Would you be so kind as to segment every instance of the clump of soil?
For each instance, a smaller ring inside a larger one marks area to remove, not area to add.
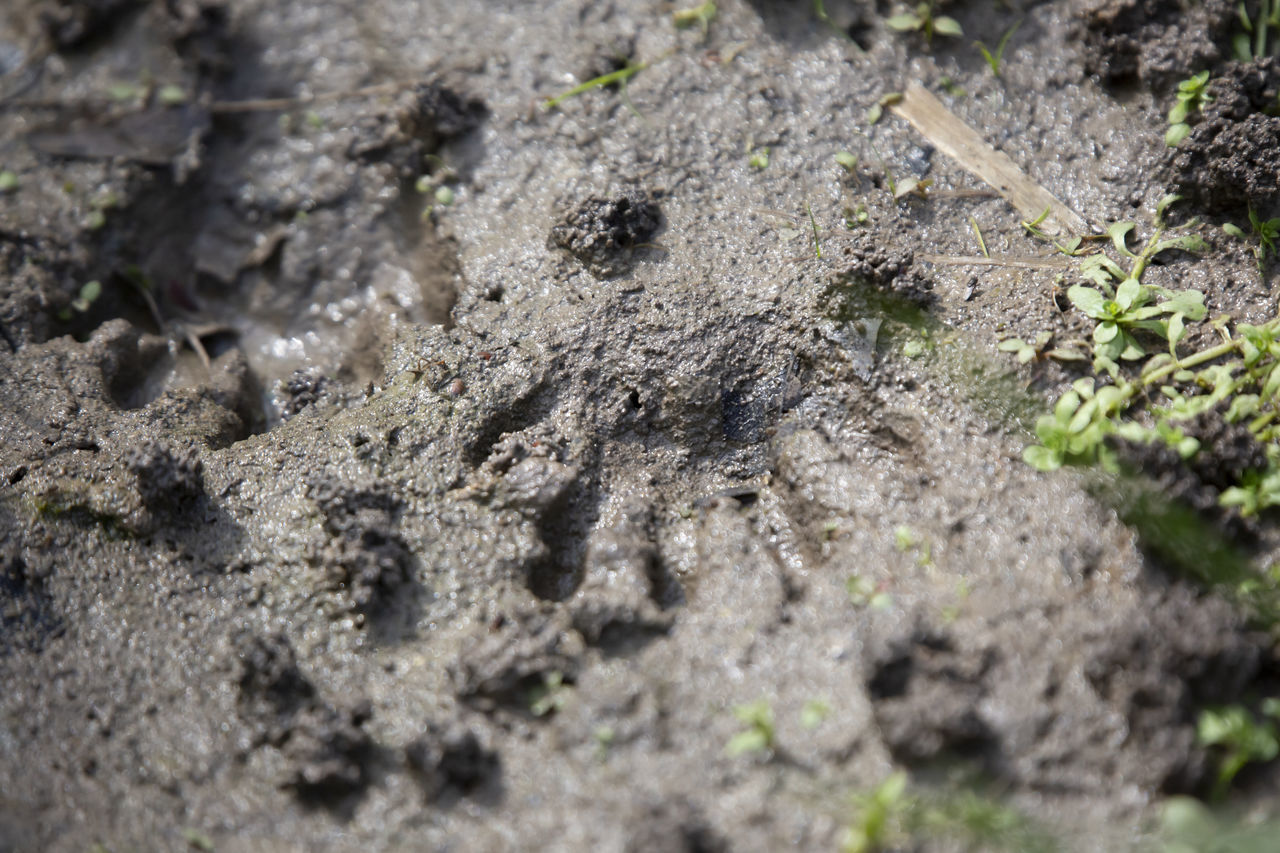
[[[927,304],[931,298],[932,281],[915,263],[915,254],[912,248],[886,239],[885,235],[869,230],[860,230],[853,235],[850,244],[843,248],[845,264],[840,277],[846,280],[866,283],[881,291],[898,295],[920,304]]]
[[[1160,0],[1092,0],[1083,11],[1081,22],[1084,33],[1086,70],[1112,85],[1139,82],[1160,90],[1222,60],[1236,16],[1235,4],[1229,0],[1208,0],[1204,3]]]
[[[628,189],[608,198],[593,196],[574,206],[550,232],[549,245],[568,251],[599,277],[614,277],[625,273],[631,264],[630,252],[638,245],[650,241],[661,225],[661,212],[652,195],[638,190]]]
[[[1168,154],[1166,164],[1175,191],[1207,210],[1239,214],[1248,206],[1262,213],[1275,209],[1280,203],[1280,119],[1280,59],[1265,57],[1249,63],[1231,63],[1223,76],[1213,79],[1210,90],[1215,100],[1204,107],[1202,117],[1185,140]]]
[[[1265,449],[1245,425],[1228,423],[1220,411],[1211,411],[1179,424],[1182,433],[1199,441],[1201,447],[1194,456],[1184,460],[1175,449],[1163,442],[1138,443],[1116,438],[1113,442],[1128,465],[1153,481],[1162,493],[1219,522],[1233,535],[1252,539],[1260,530],[1255,520],[1243,518],[1235,510],[1226,510],[1219,505],[1219,498],[1223,490],[1244,480],[1249,472],[1263,472],[1268,468]]]
[[[488,110],[482,101],[461,93],[435,80],[429,80],[401,93],[389,108],[370,112],[360,117],[353,128],[354,134],[348,150],[350,158],[365,161],[386,161],[397,167],[404,177],[410,177],[420,172],[426,165],[425,155],[436,153],[444,143],[472,131],[482,122]]]

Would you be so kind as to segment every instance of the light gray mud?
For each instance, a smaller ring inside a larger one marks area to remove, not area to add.
[[[917,80],[1091,223],[1149,216],[1161,194],[1164,117],[1178,52],[1148,50],[1123,74],[1112,56],[1170,35],[1122,30],[1129,3],[948,4],[970,38],[932,43],[884,29],[885,7],[827,1],[833,28],[802,3],[725,0],[707,33],[672,28],[670,4],[640,0],[456,3],[380,0],[90,2],[9,2],[0,17],[0,165],[18,180],[0,199],[0,595],[0,849],[217,850],[718,850],[834,849],[853,814],[850,798],[903,767],[924,787],[964,768],[1076,848],[1121,849],[1139,836],[1166,794],[1206,791],[1214,761],[1194,738],[1198,709],[1266,693],[1277,672],[1273,643],[1230,605],[1169,573],[1075,474],[1040,474],[1020,462],[1048,368],[1018,373],[993,347],[1000,337],[1067,330],[1053,270],[929,265],[922,254],[978,254],[970,217],[994,256],[1045,255],[1009,207],[970,178],[896,117],[868,127],[864,113],[880,97]],[[1214,311],[1258,322],[1275,308],[1246,249],[1221,237],[1208,260],[1179,256],[1150,275],[1204,288]],[[776,717],[771,750],[731,756],[736,707],[764,698]],[[619,90],[592,90],[545,111],[541,100],[631,60],[651,63]],[[1021,18],[996,80],[968,39],[994,42]],[[932,199],[892,200],[885,172],[935,181]],[[1200,11],[1196,61],[1221,61],[1220,22]],[[332,92],[357,94],[298,105],[253,102]],[[1138,85],[1122,92],[1087,76],[1100,68]],[[1276,783],[1266,768],[1241,778],[1256,792]],[[1276,540],[1266,522],[1252,532],[1264,554]],[[861,157],[852,175],[832,159],[842,149]],[[159,102],[168,84],[182,87],[181,105]]]

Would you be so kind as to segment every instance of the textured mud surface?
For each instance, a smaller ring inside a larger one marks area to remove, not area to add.
[[[670,4],[635,0],[465,4],[407,0],[19,0],[0,12],[0,169],[16,177],[0,208],[0,850],[182,849],[212,841],[219,850],[831,850],[853,815],[850,800],[901,767],[928,786],[961,767],[1079,849],[1121,850],[1143,834],[1165,795],[1207,792],[1217,759],[1195,742],[1199,709],[1275,694],[1274,644],[1228,603],[1180,579],[1073,473],[1037,474],[1019,458],[1057,366],[1018,367],[994,348],[1001,337],[1073,332],[1053,267],[958,265],[929,260],[977,253],[975,226],[993,257],[1049,257],[1012,210],[900,120],[865,121],[880,96],[918,81],[1091,223],[1150,218],[1170,186],[1190,196],[1187,213],[1232,214],[1276,204],[1275,64],[1229,65],[1233,5],[1119,2],[946,3],[967,38],[925,40],[884,29],[885,6],[827,0],[825,23],[804,2],[724,2],[708,30],[673,28]],[[1150,281],[1205,290],[1211,311],[1255,323],[1274,315],[1275,264],[1260,270],[1245,245],[1205,225],[1209,256],[1163,255]],[[1224,437],[1219,460],[1138,459],[1170,494],[1210,511],[1223,469],[1250,465],[1259,451],[1210,418],[1196,428]],[[1218,95],[1175,155],[1162,144],[1172,84],[1213,66]],[[732,756],[736,707],[764,698],[775,716],[771,749]],[[1264,564],[1280,540],[1268,521],[1222,524]],[[577,81],[646,62],[627,82],[540,107]],[[1019,19],[997,80],[969,40],[994,44]],[[932,179],[932,197],[892,199],[893,179]],[[1273,768],[1242,775],[1245,795],[1275,790]]]

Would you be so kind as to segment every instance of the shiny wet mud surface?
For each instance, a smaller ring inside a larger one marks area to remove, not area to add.
[[[724,2],[707,30],[673,28],[669,3],[507,2],[23,1],[0,14],[0,168],[16,178],[0,208],[0,849],[287,850],[716,850],[836,849],[857,812],[850,799],[905,768],[916,791],[980,790],[1036,820],[1066,848],[1121,850],[1145,833],[1165,796],[1208,791],[1218,759],[1195,740],[1199,709],[1275,694],[1274,640],[1226,601],[1185,580],[1129,525],[1125,504],[1074,472],[1038,473],[1020,461],[1031,425],[1067,372],[1049,363],[1018,367],[995,343],[1045,330],[1079,334],[1060,297],[1062,267],[1008,206],[891,113],[870,125],[865,114],[884,95],[917,81],[1089,222],[1151,221],[1156,200],[1176,186],[1211,214],[1274,203],[1275,165],[1248,146],[1275,130],[1246,104],[1275,68],[1239,72],[1244,112],[1205,115],[1224,132],[1167,155],[1164,117],[1176,82],[1203,67],[1227,68],[1232,9],[1211,2],[1170,23],[1138,2],[949,3],[967,38],[925,40],[885,29],[886,7],[828,0],[826,23],[805,2]],[[1255,323],[1274,315],[1274,296],[1244,246],[1206,225],[1209,256],[1177,255],[1149,272],[1155,282],[1205,290],[1212,311]],[[1280,541],[1270,520],[1240,525],[1209,510],[1208,519],[1264,566]],[[625,86],[591,90],[545,110],[546,97],[642,61]],[[759,749],[727,749],[761,699],[773,721]],[[944,264],[934,256],[979,256],[975,228],[993,257],[1051,259],[1041,267]],[[970,40],[993,44],[1019,19],[997,80]],[[1273,769],[1242,775],[1243,798],[1274,790]],[[932,197],[894,200],[890,185],[931,178]]]

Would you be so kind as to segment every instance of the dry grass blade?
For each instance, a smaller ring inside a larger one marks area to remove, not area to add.
[[[925,262],[939,265],[1005,267],[1025,269],[1067,269],[1070,265],[1070,258],[1064,257],[1039,258],[1035,257],[995,257],[930,254],[919,254],[918,258]]]
[[[1086,221],[1028,176],[1006,155],[987,144],[977,132],[952,113],[934,96],[918,84],[911,84],[891,109],[909,122],[936,147],[959,162],[962,167],[990,185],[1027,220],[1036,220],[1048,209],[1049,215],[1038,225],[1042,231],[1052,234],[1072,233],[1078,235],[1089,233],[1091,229]]]

